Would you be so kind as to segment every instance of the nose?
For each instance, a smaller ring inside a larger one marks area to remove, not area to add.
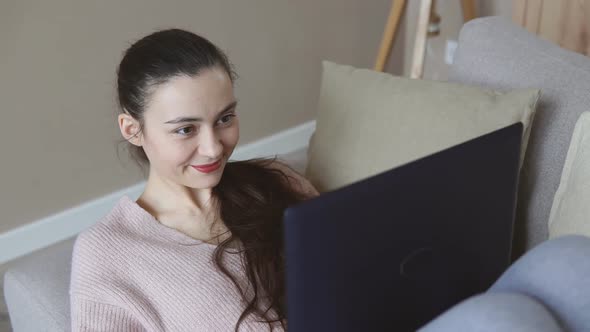
[[[201,132],[200,137],[199,147],[198,151],[200,155],[208,157],[210,161],[214,161],[220,158],[223,152],[223,145],[218,137],[218,135],[214,129],[205,129],[203,128]]]

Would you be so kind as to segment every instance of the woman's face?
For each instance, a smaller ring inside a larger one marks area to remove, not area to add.
[[[164,84],[158,86],[149,99],[144,115],[144,127],[142,135],[142,145],[150,163],[150,172],[166,180],[188,187],[197,189],[212,188],[219,183],[225,166],[239,139],[239,125],[236,110],[236,100],[234,95],[232,82],[226,71],[217,67],[204,70],[194,77],[183,76],[174,78]],[[219,162],[220,166],[215,171],[207,172],[193,167]]]

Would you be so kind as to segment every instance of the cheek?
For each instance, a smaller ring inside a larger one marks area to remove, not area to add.
[[[224,145],[229,148],[232,148],[236,146],[239,140],[239,126],[236,124],[235,126],[225,132],[223,137]]]
[[[229,130],[228,131],[224,133],[222,140],[223,142],[223,146],[228,150],[233,150],[233,149],[238,143],[239,138],[240,140],[240,132],[237,128]]]
[[[158,139],[146,140],[144,148],[152,164],[157,165],[158,168],[165,168],[174,167],[190,158],[190,148],[181,142],[177,142],[167,137],[159,137]]]

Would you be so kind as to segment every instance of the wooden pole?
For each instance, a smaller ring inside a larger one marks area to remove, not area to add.
[[[475,18],[476,18],[476,13],[475,4],[474,0],[461,0],[461,5],[464,19],[464,23],[465,23]]]
[[[390,12],[386,26],[383,35],[375,65],[374,70],[382,72],[389,57],[392,47],[394,43],[397,30],[402,15],[403,15],[406,3],[406,0],[392,0],[392,4]]]
[[[421,0],[418,19],[418,23],[414,48],[412,65],[411,67],[410,78],[421,78],[423,74],[424,60],[430,15],[432,10],[433,0]]]

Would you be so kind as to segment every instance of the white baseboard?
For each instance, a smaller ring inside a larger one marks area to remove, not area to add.
[[[146,182],[142,182],[112,193],[97,199],[90,201],[7,232],[0,234],[0,264],[4,263],[72,237],[93,224],[109,212],[122,195],[127,195],[135,200],[143,191]],[[301,125],[288,129],[248,144],[236,147],[232,156],[231,160],[241,160],[287,154],[307,147],[310,138],[315,129],[315,121],[311,121]]]

